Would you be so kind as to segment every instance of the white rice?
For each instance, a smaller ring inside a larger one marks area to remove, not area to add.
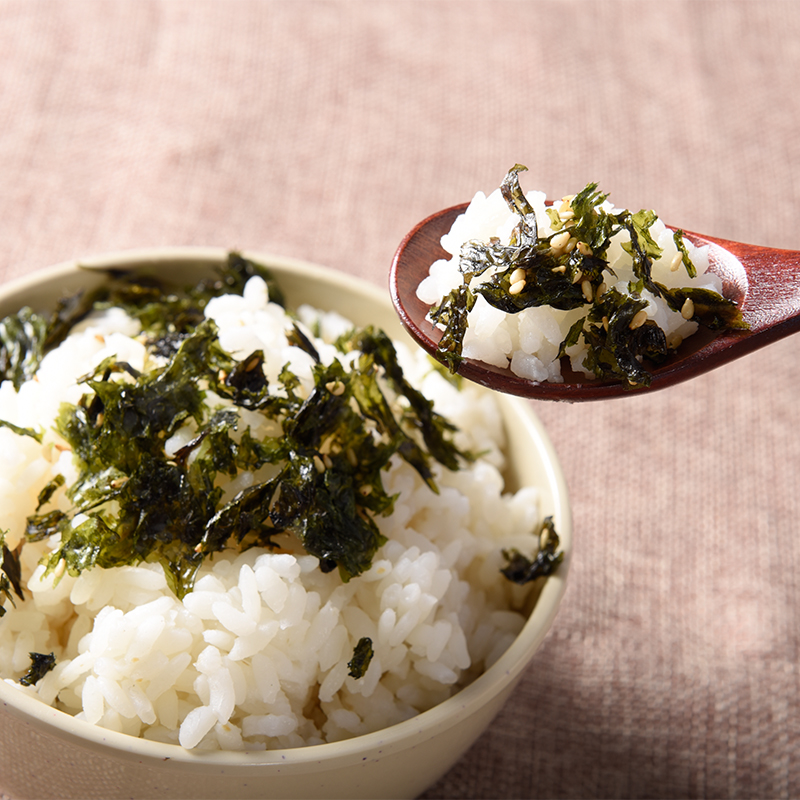
[[[508,314],[489,305],[483,297],[478,296],[463,340],[462,356],[509,369],[521,377],[536,382],[563,382],[558,351],[572,324],[585,314],[585,308],[562,311],[548,306],[532,307],[515,314]],[[434,262],[417,290],[418,298],[430,305],[435,305],[464,282],[459,266],[461,248],[464,243],[475,240],[486,243],[494,236],[507,245],[513,229],[519,221],[519,216],[510,209],[497,188],[488,197],[482,192],[477,193],[463,214],[456,219],[448,233],[441,238],[441,246],[451,257]],[[652,262],[652,279],[670,288],[696,287],[723,293],[720,277],[708,270],[708,246],[698,247],[684,239],[691,260],[696,268],[697,276],[691,279],[682,266],[675,272],[669,268],[677,251],[672,232],[657,218],[650,230],[651,236],[663,251],[661,257]],[[631,258],[621,245],[631,240],[627,231],[621,231],[613,239],[607,253],[609,269],[605,270],[603,279],[608,287],[627,295],[629,281],[635,281]],[[663,299],[645,290],[640,295],[648,301],[647,316],[662,328],[669,343],[675,336],[684,339],[697,331],[697,323],[683,318],[679,312],[672,311]],[[535,211],[539,237],[547,237],[554,233],[546,208],[544,192],[531,192],[525,195]],[[583,366],[588,349],[583,340],[566,350],[571,367],[576,372],[593,379],[595,374]],[[491,269],[472,279],[471,287],[487,282],[496,271]],[[616,211],[607,200],[602,207],[609,211]]]
[[[0,619],[0,663],[5,681],[74,716],[113,730],[196,749],[252,750],[291,747],[339,740],[400,722],[442,701],[496,661],[525,623],[520,608],[526,592],[499,575],[504,547],[535,554],[540,520],[537,491],[528,487],[513,495],[503,494],[503,432],[493,397],[469,385],[458,391],[422,355],[397,346],[405,373],[460,428],[457,445],[485,453],[471,468],[455,472],[433,465],[440,494],[433,493],[408,464],[396,458],[383,476],[387,492],[399,494],[393,514],[375,519],[387,540],[367,572],[343,584],[337,571],[322,574],[317,559],[302,552],[224,551],[203,564],[192,591],[181,601],[168,589],[162,567],[151,564],[87,570],[75,578],[61,570],[44,578],[40,559],[58,544],[56,540],[25,544],[21,556],[26,597]],[[77,402],[86,389],[75,382],[111,354],[143,370],[147,351],[136,338],[139,324],[117,309],[90,317],[44,359],[36,377],[16,392],[7,381],[0,386],[0,418],[20,426],[46,430],[42,444],[0,426],[0,526],[11,549],[22,539],[26,517],[35,511],[38,493],[59,472],[71,483],[78,475],[71,454],[51,425],[61,401]],[[285,342],[285,312],[269,301],[265,282],[253,277],[242,297],[231,295],[212,301],[206,313],[219,324],[221,345],[242,359],[258,347],[268,355],[264,371],[273,379],[285,361],[311,386],[310,358]],[[303,307],[299,316],[309,327],[317,322],[329,338],[351,327],[340,316]],[[54,653],[58,664],[33,687],[17,682],[30,666],[29,653]],[[374,656],[362,679],[347,675],[355,644],[364,636],[373,640]],[[165,445],[175,452],[193,433],[187,427]],[[323,362],[338,355],[329,344],[317,340]],[[52,500],[53,507],[70,508],[62,487]],[[229,492],[242,488],[253,476],[238,476]]]

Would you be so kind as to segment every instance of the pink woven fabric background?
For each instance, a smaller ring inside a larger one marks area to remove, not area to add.
[[[125,248],[158,245],[211,245],[267,252],[314,261],[385,286],[393,252],[406,232],[424,216],[493,189],[516,161],[530,167],[523,184],[559,197],[595,180],[621,206],[654,208],[668,223],[720,237],[800,250],[800,2],[718,2],[603,0],[364,2],[285,0],[2,0],[0,15],[0,281],[71,258]],[[563,460],[574,504],[575,552],[567,595],[554,627],[514,697],[465,759],[424,795],[428,798],[800,797],[800,685],[798,664],[800,371],[796,340],[787,339],[706,376],[664,392],[589,405],[536,404]]]

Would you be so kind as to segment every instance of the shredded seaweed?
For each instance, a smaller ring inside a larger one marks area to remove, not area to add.
[[[9,549],[5,542],[6,532],[0,531],[0,541],[2,557],[0,561],[0,618],[6,613],[5,602],[9,601],[15,607],[14,594],[21,600],[24,600],[24,594],[21,583],[21,568],[19,559],[21,546],[13,551]]]
[[[21,376],[35,370],[34,362],[91,310],[120,306],[142,323],[142,339],[158,365],[142,372],[111,356],[79,380],[85,392],[76,404],[62,403],[54,427],[71,449],[79,475],[65,490],[69,508],[46,508],[66,480],[59,474],[40,491],[35,512],[27,518],[24,541],[35,542],[59,534],[55,548],[44,560],[46,575],[63,568],[74,577],[86,569],[159,562],[175,595],[183,597],[191,588],[202,561],[227,548],[280,547],[292,536],[318,561],[322,572],[336,570],[345,582],[367,570],[377,549],[385,542],[375,518],[391,513],[396,497],[386,492],[381,475],[395,456],[405,460],[435,493],[434,461],[453,471],[476,457],[454,446],[455,429],[405,377],[390,337],[377,328],[353,329],[333,343],[342,356],[324,365],[311,339],[297,323],[286,332],[287,343],[301,349],[312,358],[313,387],[308,390],[286,365],[272,382],[265,377],[265,353],[259,349],[238,360],[221,348],[215,323],[203,315],[209,299],[225,292],[242,292],[247,279],[257,274],[267,282],[271,299],[283,303],[281,292],[267,270],[233,253],[217,278],[183,290],[167,287],[154,278],[114,274],[101,288],[61,302],[49,325],[29,325],[31,359],[17,359]],[[3,546],[0,600],[23,598],[18,553]],[[514,174],[505,187],[522,214],[517,237],[530,244],[537,234]],[[349,665],[353,677],[363,677],[373,653],[370,639],[360,640]],[[265,476],[228,498],[222,484],[244,471]],[[165,444],[185,425],[194,432],[184,445],[168,454]],[[254,436],[242,415],[260,414],[271,434]],[[39,433],[0,422],[20,434],[42,439]]]
[[[56,658],[53,652],[45,654],[30,651],[29,656],[31,661],[31,665],[27,672],[19,679],[19,683],[25,686],[33,686],[50,671],[56,666]]]
[[[354,649],[352,658],[348,663],[348,675],[355,679],[360,679],[365,675],[374,654],[374,651],[371,638],[366,637],[362,637],[357,643]]]
[[[43,357],[63,341],[75,325],[97,308],[119,306],[141,321],[144,328],[150,332],[152,345],[155,351],[168,356],[173,354],[182,338],[203,319],[203,310],[211,298],[224,294],[242,293],[248,278],[258,275],[267,282],[270,300],[283,306],[285,302],[282,292],[269,270],[236,252],[230,252],[225,263],[218,268],[214,277],[202,281],[190,289],[177,292],[165,291],[164,282],[159,278],[109,270],[109,281],[91,291],[81,291],[60,299],[51,315],[47,317],[27,307],[0,320],[0,381],[10,380],[16,390],[34,375]],[[17,431],[32,435],[25,428]]]
[[[6,420],[0,419],[0,427],[4,427],[10,429],[15,433],[22,436],[28,436],[41,444],[43,439],[43,432],[34,430],[34,429],[18,426]]]
[[[664,298],[672,310],[681,310],[687,297],[694,301],[694,321],[713,330],[748,330],[737,305],[711,290],[690,288],[671,290],[652,279],[652,263],[663,253],[649,231],[657,218],[653,211],[610,211],[602,206],[607,197],[591,182],[570,201],[571,219],[563,220],[555,207],[546,209],[554,232],[549,236],[539,236],[535,215],[519,184],[519,173],[527,168],[517,164],[507,173],[500,190],[509,208],[520,217],[507,246],[496,240],[486,242],[471,240],[462,245],[459,264],[464,281],[429,311],[430,319],[444,329],[435,355],[452,373],[457,371],[463,359],[463,341],[477,296],[483,297],[489,305],[511,315],[530,307],[548,306],[562,311],[585,308],[587,313],[576,321],[560,346],[560,356],[582,339],[589,349],[583,366],[605,381],[622,381],[628,389],[647,387],[652,382],[652,369],[674,352],[661,329],[653,330],[653,322],[641,327],[628,325],[637,311],[647,305],[640,294],[645,290]],[[630,240],[621,245],[631,257],[635,280],[630,282],[627,295],[604,288],[604,271],[611,271],[606,256],[611,240],[621,231],[627,231]],[[697,274],[680,230],[673,235],[689,278]],[[584,246],[568,251],[553,247],[553,239],[567,230]],[[522,290],[511,294],[511,276],[521,268],[526,278]],[[472,280],[491,270],[491,277],[481,284]],[[612,311],[606,322],[603,310]]]
[[[384,490],[381,474],[395,454],[414,467],[433,492],[437,490],[432,468],[434,459],[453,471],[474,457],[453,446],[453,426],[433,410],[432,404],[406,380],[389,337],[378,329],[353,330],[335,343],[344,358],[323,366],[311,340],[296,323],[287,333],[287,341],[313,358],[314,387],[307,393],[291,370],[284,366],[273,386],[266,378],[262,350],[238,361],[220,347],[215,323],[202,315],[208,300],[224,291],[241,292],[247,279],[258,274],[267,281],[271,299],[283,299],[269,272],[233,253],[220,277],[183,291],[167,290],[155,279],[118,276],[92,294],[95,309],[118,305],[140,320],[146,345],[161,361],[143,374],[111,356],[79,380],[86,391],[77,404],[62,404],[54,427],[72,450],[79,476],[66,490],[69,510],[46,510],[46,505],[64,482],[60,475],[41,491],[36,512],[27,518],[25,540],[39,541],[58,533],[61,541],[46,559],[47,574],[63,565],[73,577],[86,569],[149,562],[162,564],[172,590],[180,597],[190,590],[202,560],[228,547],[280,547],[279,534],[295,536],[307,552],[317,557],[323,571],[338,570],[344,582],[368,569],[375,552],[385,541],[374,518],[391,512],[395,498]],[[231,498],[225,498],[220,479],[268,467],[268,478],[247,487]],[[243,412],[263,414],[275,434],[255,438],[241,421]],[[169,456],[164,444],[186,424],[196,431],[184,446]]]
[[[503,555],[508,563],[501,571],[504,576],[514,583],[522,585],[552,574],[563,560],[563,552],[558,551],[559,543],[559,538],[556,532],[552,517],[548,516],[543,521],[540,532],[541,547],[531,559],[515,549],[503,550]]]
[[[37,511],[40,509],[50,501],[57,490],[66,483],[64,475],[58,473],[40,492],[37,499]]]

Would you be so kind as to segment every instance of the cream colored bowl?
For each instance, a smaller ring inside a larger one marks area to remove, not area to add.
[[[565,588],[571,545],[571,518],[566,486],[553,446],[527,400],[500,397],[506,424],[516,432],[510,439],[509,487],[530,484],[540,487],[544,514],[552,514],[566,557],[556,574],[547,579],[527,624],[507,652],[479,678],[450,699],[412,719],[374,733],[339,742],[288,750],[198,753],[98,728],[51,708],[0,680],[0,788],[16,800],[24,798],[275,798],[413,798],[422,792],[454,765],[497,714],[530,663],[554,619]],[[225,260],[227,253],[222,249],[164,248],[128,252],[63,264],[0,287],[0,318],[26,305],[41,309],[51,308],[61,295],[103,282],[105,269],[137,269],[189,284]],[[335,309],[359,325],[377,324],[395,338],[407,338],[390,305],[388,293],[335,271],[292,260],[250,253],[250,257],[272,269],[292,307],[303,301],[324,309]]]

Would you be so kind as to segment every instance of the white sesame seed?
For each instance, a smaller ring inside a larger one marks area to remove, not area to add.
[[[334,380],[336,381],[331,381],[326,384],[326,388],[329,392],[335,396],[341,396],[345,390],[345,386],[343,382],[339,380]]]
[[[516,295],[522,292],[527,282],[523,279],[518,281],[510,286],[509,291],[509,295]]]
[[[583,272],[579,269],[575,274],[572,279],[572,284],[576,284],[582,281],[583,277]]]
[[[583,280],[581,284],[581,288],[584,296],[587,302],[592,302],[593,298],[593,290],[590,280]]]
[[[572,236],[568,242],[565,248],[566,253],[572,252],[575,248],[577,243],[577,239]]]
[[[690,320],[694,315],[694,304],[691,298],[687,297],[681,309],[681,316],[685,319]]]
[[[634,330],[640,327],[647,321],[648,315],[646,309],[640,309],[634,316],[629,325],[630,330]]]
[[[325,466],[322,459],[316,454],[313,459],[315,467],[318,473],[322,474],[325,470]]]
[[[682,344],[683,338],[680,334],[673,332],[667,339],[667,344],[668,348],[672,349],[676,349]]]
[[[607,291],[607,285],[605,282],[601,282],[596,291],[595,298],[599,300]]]
[[[569,231],[562,231],[562,232],[552,237],[550,244],[552,250],[560,250],[565,247],[571,237]]]
[[[672,259],[670,263],[670,271],[674,272],[677,271],[682,263],[682,253],[677,253]]]
[[[553,272],[564,273],[566,270],[566,265],[562,264],[552,269]]]
[[[526,271],[522,268],[516,268],[511,274],[509,278],[509,283],[512,285],[526,278]]]
[[[577,248],[579,253],[585,256],[592,256],[593,252],[590,246],[586,243],[582,241],[577,242]]]
[[[559,218],[563,221],[570,220],[575,217],[575,212],[571,209],[564,211],[559,211]]]

